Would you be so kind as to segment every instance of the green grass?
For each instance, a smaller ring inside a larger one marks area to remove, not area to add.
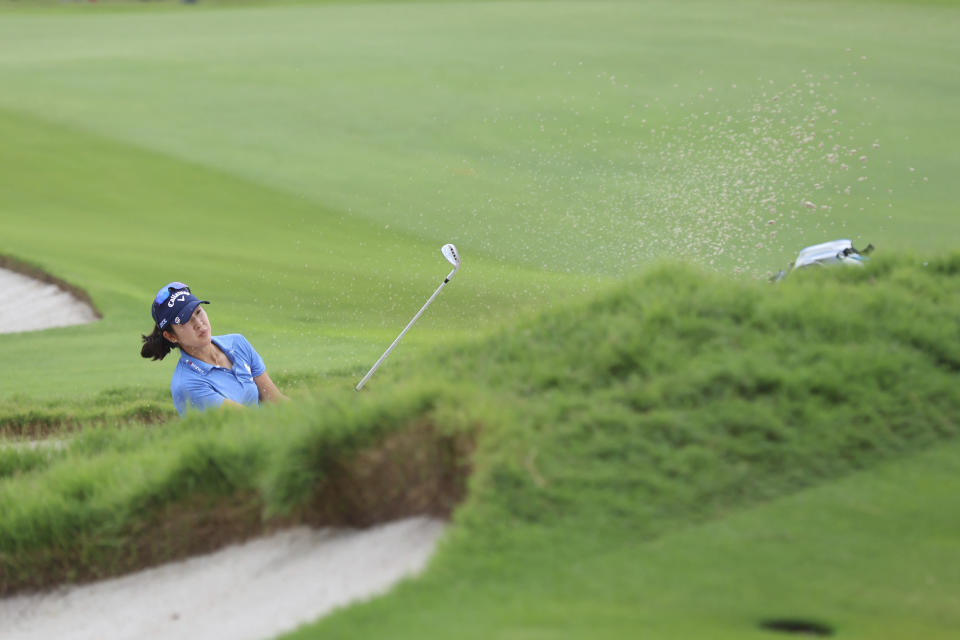
[[[88,429],[59,449],[4,451],[0,459],[5,478],[0,488],[0,591],[11,591],[41,580],[99,576],[182,555],[191,537],[158,532],[147,555],[143,535],[162,513],[178,522],[203,498],[201,513],[219,513],[239,495],[245,518],[308,517],[317,496],[336,486],[338,472],[353,454],[386,436],[427,423],[442,436],[475,439],[467,498],[455,514],[455,527],[426,577],[367,612],[363,607],[329,622],[337,633],[447,636],[465,620],[458,602],[476,605],[467,618],[476,637],[509,637],[530,625],[556,637],[578,637],[595,623],[609,625],[608,637],[643,630],[646,616],[627,595],[647,587],[648,574],[623,572],[617,555],[674,536],[749,508],[957,437],[959,412],[957,328],[942,319],[959,317],[960,254],[924,261],[906,257],[877,259],[864,269],[800,271],[779,286],[730,280],[681,265],[658,267],[591,300],[546,312],[474,344],[445,349],[433,357],[407,355],[357,397],[328,390],[308,400],[255,412],[215,412],[147,430],[137,427]],[[736,614],[721,602],[688,625],[700,628]],[[904,627],[914,619],[912,611],[887,608],[886,615]],[[678,598],[696,598],[700,584],[677,581]],[[869,626],[869,615],[849,613],[836,624]],[[812,614],[837,619],[825,596]],[[660,617],[662,625],[687,605],[676,603]],[[934,499],[924,507],[928,519],[943,509]],[[880,592],[866,609],[879,608],[891,592]],[[449,371],[453,382],[440,386],[435,371]],[[939,524],[930,536],[946,536],[950,524]],[[349,492],[333,496],[335,504],[350,502]],[[620,592],[616,607],[601,594]],[[738,576],[749,589],[749,571]]]
[[[401,586],[388,597],[337,613],[286,638],[438,637],[491,638],[642,638],[675,639],[707,637],[719,640],[779,637],[758,628],[760,621],[781,618],[820,621],[835,629],[836,637],[881,640],[918,637],[944,640],[955,636],[960,575],[953,561],[960,553],[956,538],[957,513],[949,508],[960,469],[960,447],[953,445],[893,463],[753,508],[726,513],[722,519],[675,529],[654,540],[624,537],[607,541],[606,548],[572,539],[565,545],[574,553],[552,556],[532,549],[513,566],[488,559],[485,570],[459,562],[456,545],[443,546],[424,577]]]
[[[721,269],[761,274],[782,267],[802,245],[846,235],[890,249],[945,249],[957,235],[955,210],[957,157],[945,132],[957,128],[955,11],[946,7],[811,3],[531,3],[330,3],[220,8],[132,2],[120,12],[82,5],[35,12],[4,4],[0,55],[3,212],[0,218],[0,252],[35,262],[90,291],[106,318],[96,326],[0,339],[12,362],[55,352],[57,366],[10,369],[0,381],[4,393],[89,395],[124,383],[156,388],[168,372],[137,360],[135,333],[150,326],[145,306],[160,283],[182,278],[214,302],[214,328],[247,333],[274,371],[362,371],[426,298],[443,267],[435,250],[447,240],[457,243],[467,262],[457,282],[409,337],[411,348],[486,327],[509,311],[575,295],[601,276],[623,276],[669,250]],[[808,145],[796,153],[774,152],[765,139],[789,144],[791,128],[816,116],[818,140],[866,149],[870,162],[843,173]],[[777,191],[776,213],[766,212],[768,192],[747,191],[753,185]],[[800,204],[804,198],[833,209],[811,213]],[[795,95],[794,83],[810,83],[814,94]],[[816,109],[838,109],[836,126]]]
[[[939,348],[955,341],[956,324],[947,323],[938,345],[917,339],[957,312],[931,309],[925,320],[896,291],[943,301],[952,295],[957,264],[953,258],[929,273],[902,265],[885,272],[803,273],[785,290],[740,289],[693,281],[683,272],[657,272],[631,290],[580,310],[581,324],[572,309],[509,339],[491,371],[515,370],[504,377],[518,395],[511,433],[490,443],[486,454],[498,460],[473,487],[473,500],[460,511],[456,529],[424,577],[380,601],[343,612],[292,637],[615,637],[769,637],[754,628],[763,618],[796,617],[823,620],[853,638],[906,638],[922,629],[925,637],[952,637],[960,575],[953,569],[955,514],[946,513],[960,452],[957,447],[783,500],[776,497],[872,464],[888,452],[924,442],[921,423],[951,439],[957,434],[956,409],[938,402],[955,403],[956,357]],[[941,360],[937,382],[911,372]],[[742,508],[774,499],[760,510]],[[530,357],[517,356],[526,344]]]
[[[12,195],[11,216],[3,216],[5,246],[22,248],[41,242],[43,249],[28,253],[36,264],[89,292],[105,319],[92,325],[38,333],[0,336],[5,355],[22,366],[4,369],[2,389],[30,395],[69,392],[93,394],[105,387],[135,384],[155,388],[167,386],[169,366],[149,364],[139,358],[139,334],[150,331],[149,305],[157,288],[174,278],[188,282],[198,294],[212,301],[210,316],[217,333],[244,332],[262,353],[274,374],[336,373],[375,360],[449,270],[436,245],[402,234],[390,234],[369,222],[322,209],[309,201],[220,173],[11,113],[0,120],[0,136],[10,143],[0,150],[0,163],[11,168],[0,179]],[[553,276],[468,255],[464,272],[408,339],[411,344],[465,335],[483,321],[512,307],[537,304],[550,296],[582,290],[591,279]],[[38,367],[28,364],[41,353],[57,358],[57,367]],[[48,184],[52,176],[68,176],[51,191]]]
[[[65,400],[61,399],[41,401],[28,397],[13,395],[0,405],[0,435],[14,438],[31,439],[42,438],[86,425],[121,422],[154,423],[168,420],[177,415],[170,405],[168,393],[161,389],[133,390],[130,386],[105,390],[98,394],[81,400]]]
[[[313,501],[357,453],[392,433],[424,428],[477,441],[467,496],[429,572],[378,602],[345,610],[299,637],[766,637],[756,622],[775,615],[820,618],[850,638],[945,638],[957,627],[956,520],[948,506],[957,468],[957,176],[960,161],[949,132],[960,129],[959,10],[953,2],[725,2],[220,2],[0,3],[0,253],[34,264],[88,291],[104,319],[91,325],[0,337],[0,431],[4,436],[58,432],[53,447],[0,447],[0,575],[6,588],[114,573],[197,550],[217,540],[191,540],[209,514],[250,533],[264,523],[318,518]],[[209,300],[214,331],[245,333],[295,404],[244,414],[212,414],[168,422],[170,364],[139,359],[139,335],[151,327],[147,307],[156,288],[177,278]],[[844,236],[880,247],[869,269],[797,274],[774,288],[762,280],[808,244]],[[447,273],[438,248],[455,241],[465,260],[456,278],[360,396],[351,388]]]

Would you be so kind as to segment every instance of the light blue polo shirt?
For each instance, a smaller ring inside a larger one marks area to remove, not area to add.
[[[232,368],[228,369],[197,360],[182,351],[171,381],[171,393],[176,410],[182,417],[189,408],[199,410],[220,406],[225,398],[243,405],[259,406],[259,391],[253,379],[265,373],[265,364],[260,356],[243,336],[238,333],[212,337],[212,342],[224,352],[233,364]]]

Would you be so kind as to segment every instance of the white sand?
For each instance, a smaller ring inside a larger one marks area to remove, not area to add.
[[[99,639],[265,639],[293,629],[348,603],[369,598],[387,591],[394,583],[423,569],[446,525],[442,521],[426,518],[411,518],[364,530],[316,530],[300,527],[183,561],[88,585],[63,587],[48,593],[0,599],[0,637],[4,640],[67,638],[72,640]]]
[[[96,314],[87,304],[60,288],[5,269],[0,269],[0,333],[12,333],[89,323],[97,320]]]

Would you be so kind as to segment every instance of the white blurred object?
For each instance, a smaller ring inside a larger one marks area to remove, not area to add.
[[[770,280],[775,282],[784,279],[791,269],[839,264],[862,267],[864,262],[869,260],[868,255],[874,248],[871,243],[861,251],[854,248],[851,239],[839,239],[803,248],[799,253],[797,259],[785,270],[779,270]]]

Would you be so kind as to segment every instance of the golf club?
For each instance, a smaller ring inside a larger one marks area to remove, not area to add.
[[[445,244],[441,249],[443,256],[452,264],[454,268],[446,277],[436,290],[376,362],[356,386],[356,390],[359,391],[402,338],[437,296],[444,287],[456,273],[460,265],[460,258],[455,246],[452,244]]]

